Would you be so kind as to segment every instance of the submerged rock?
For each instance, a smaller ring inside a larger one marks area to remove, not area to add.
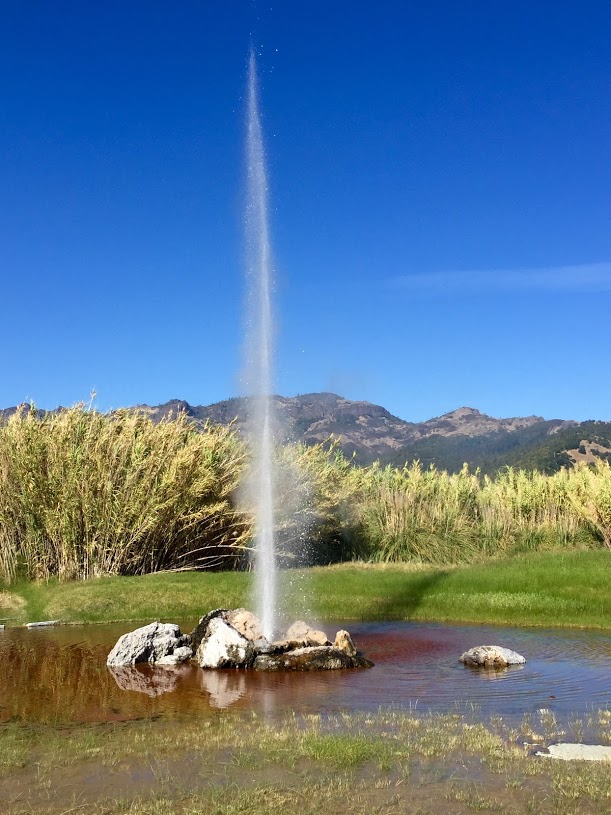
[[[178,625],[167,623],[155,622],[121,636],[107,658],[107,665],[116,667],[129,666],[141,663],[154,663],[166,660],[165,664],[176,664],[191,658],[192,651],[188,644],[189,638],[182,635]]]
[[[204,668],[228,668],[249,667],[255,659],[256,652],[252,642],[244,637],[232,626],[221,617],[214,617],[208,624],[205,636],[201,641],[195,657],[198,664]]]
[[[305,647],[278,654],[265,654],[257,656],[254,662],[254,669],[260,671],[309,671],[366,668],[373,667],[373,663],[359,655],[348,655],[345,651],[333,646],[317,646],[313,647]]]
[[[577,760],[586,761],[611,762],[611,746],[607,745],[596,745],[576,743],[561,743],[557,744],[549,745],[547,753],[537,751],[536,756],[545,757],[569,761]]]
[[[520,665],[525,664],[526,659],[516,652],[506,648],[498,646],[480,646],[470,649],[461,655],[460,661],[466,665],[473,667],[481,667],[489,669],[501,669],[511,665]]]

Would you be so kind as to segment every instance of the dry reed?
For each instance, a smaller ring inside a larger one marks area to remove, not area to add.
[[[156,424],[141,413],[120,410],[109,417],[79,406],[39,418],[34,409],[22,409],[0,428],[0,580],[85,578],[105,574],[135,574],[180,568],[233,568],[245,566],[252,536],[249,512],[238,509],[235,498],[249,453],[231,428],[208,425],[197,428],[182,413]],[[279,507],[276,517],[280,558],[283,564],[327,563],[353,558],[391,562],[458,563],[526,551],[611,546],[611,466],[604,460],[551,475],[508,469],[493,478],[464,469],[453,475],[416,463],[404,468],[356,467],[334,447],[294,445],[278,450]]]
[[[248,523],[233,508],[232,495],[243,467],[244,451],[229,428],[206,426],[198,431],[183,415],[155,424],[143,414],[120,411],[108,417],[80,406],[38,418],[33,408],[19,411],[0,429],[0,576],[9,581],[17,577],[45,579],[55,575],[61,579],[85,578],[103,574],[137,574],[165,569],[224,564],[231,568],[240,557],[249,535]]]
[[[357,533],[366,542],[370,559],[394,562],[409,560],[436,563],[469,562],[489,555],[508,555],[523,551],[594,547],[604,545],[611,548],[611,468],[608,462],[599,460],[592,466],[581,465],[549,476],[536,471],[506,469],[493,478],[471,471],[465,466],[460,473],[451,474],[431,468],[424,470],[418,462],[402,469],[379,469],[375,465],[367,471],[367,487],[361,498]]]

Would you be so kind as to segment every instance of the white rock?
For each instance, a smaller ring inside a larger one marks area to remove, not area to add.
[[[175,649],[184,645],[179,626],[174,624],[155,622],[121,636],[107,658],[107,666],[127,666],[147,662],[153,663],[173,653]]]
[[[26,624],[26,628],[31,629],[35,628],[48,627],[59,625],[60,620],[48,620],[50,621],[45,621],[31,622]]]
[[[254,661],[255,651],[252,643],[240,634],[230,625],[220,617],[215,617],[208,625],[206,635],[199,645],[196,655],[196,660],[201,667],[207,668],[247,667]]]
[[[512,665],[518,665],[525,664],[525,658],[516,652],[500,646],[480,646],[471,649],[461,655],[460,661],[469,666],[489,668],[502,668]]]
[[[611,762],[611,746],[603,745],[593,745],[574,743],[560,743],[562,744],[549,745],[547,753],[537,752],[536,756],[546,757],[568,761],[573,760],[577,760],[607,762]]]

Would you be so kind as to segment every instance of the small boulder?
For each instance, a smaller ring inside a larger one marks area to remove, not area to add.
[[[167,665],[171,666],[180,664],[189,660],[193,657],[193,652],[191,648],[187,646],[180,646],[171,653],[164,656],[156,661],[155,665]]]
[[[303,621],[297,621],[290,626],[286,634],[285,641],[304,647],[326,646],[331,645],[326,634],[320,630],[312,629],[308,624]]]
[[[203,668],[214,668],[249,667],[253,663],[256,653],[251,641],[245,638],[221,617],[214,617],[207,626],[206,635],[201,641],[196,653],[196,661]]]
[[[350,656],[344,651],[332,646],[320,646],[316,647],[306,647],[279,654],[266,654],[257,656],[254,663],[255,670],[262,671],[313,671],[364,668],[373,667],[373,663],[361,656]]]
[[[140,663],[154,663],[171,656],[178,650],[181,654],[181,662],[191,657],[193,651],[187,646],[188,639],[181,634],[179,626],[174,624],[155,622],[121,636],[107,658],[107,665],[118,667],[134,665]],[[186,652],[184,648],[188,648],[188,656],[184,656]]]
[[[488,669],[501,669],[511,665],[521,665],[526,662],[525,658],[516,652],[506,648],[498,646],[480,646],[471,649],[461,655],[460,661],[466,665],[473,667],[482,667]]]
[[[350,656],[357,656],[357,649],[348,631],[344,630],[341,630],[337,632],[334,643],[334,647],[343,651]]]
[[[245,638],[253,642],[261,640],[265,640],[261,623],[258,617],[244,608],[239,608],[226,612],[224,617],[229,624]]]

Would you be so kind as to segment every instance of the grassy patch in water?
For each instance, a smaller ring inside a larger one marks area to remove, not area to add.
[[[603,815],[611,802],[611,778],[607,766],[584,762],[569,764],[533,757],[519,742],[519,733],[498,718],[488,724],[466,720],[458,714],[417,717],[397,710],[329,716],[288,716],[277,720],[226,714],[213,719],[164,719],[95,726],[79,725],[68,728],[0,726],[0,809],[8,815],[24,813],[46,815],[80,811],[102,815],[199,815],[203,813],[265,815],[278,809],[307,815],[427,813],[431,815],[479,812],[514,815],[531,811],[551,815]]]
[[[347,564],[289,572],[288,577],[297,585],[303,582],[311,593],[314,611],[321,619],[352,620],[428,620],[520,625],[611,628],[611,552],[598,551],[526,555],[454,568],[410,568],[400,565]],[[248,605],[253,575],[242,572],[179,572],[130,577],[110,577],[70,582],[29,583],[6,588],[1,596],[8,598],[7,607],[13,610],[13,621],[59,619],[65,622],[102,622],[116,620],[138,620],[194,618],[213,608]]]

